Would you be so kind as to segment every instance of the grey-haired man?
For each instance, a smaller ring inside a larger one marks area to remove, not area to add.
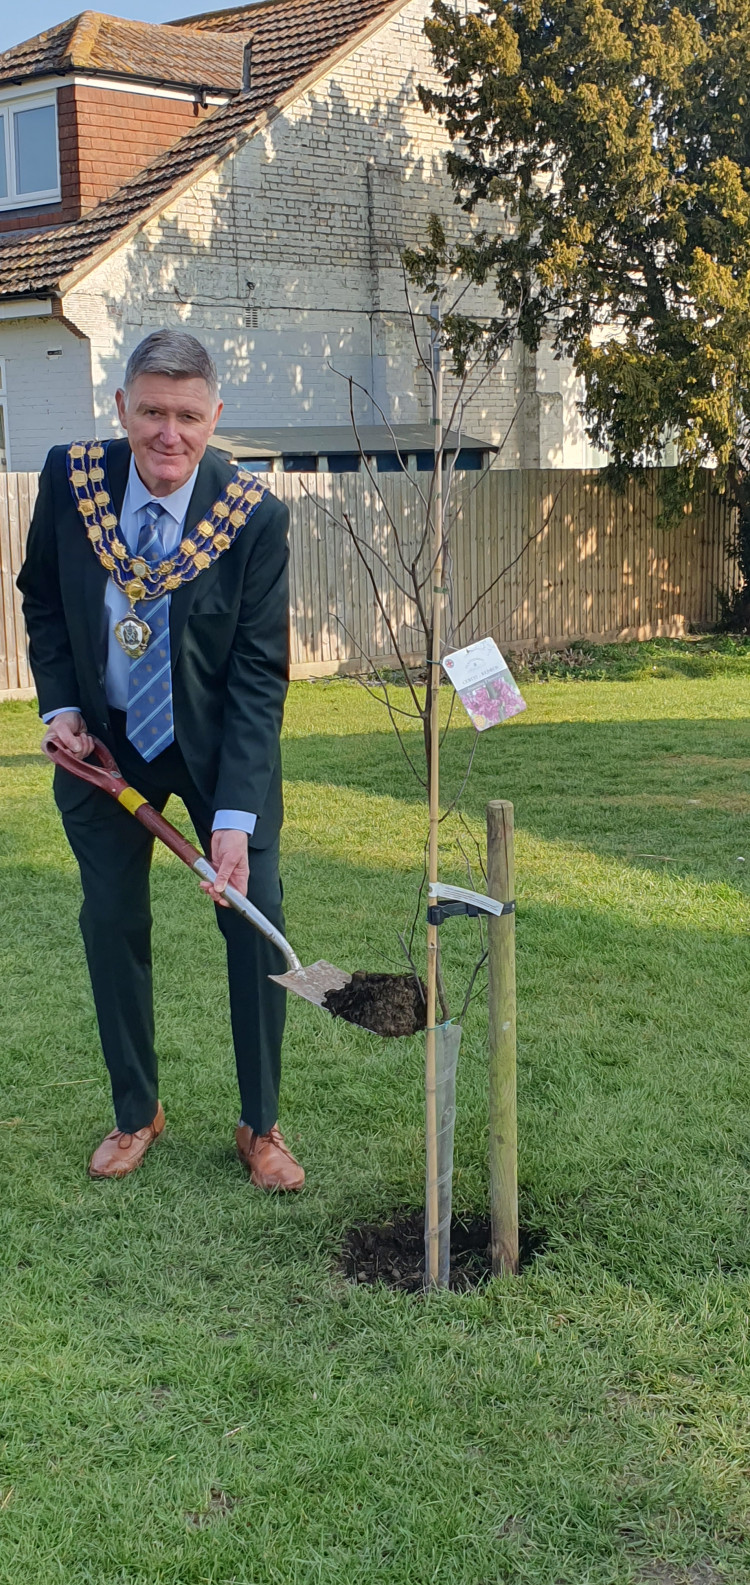
[[[53,448],[45,464],[19,581],[40,708],[49,736],[82,758],[90,755],[95,734],[112,750],[126,779],[160,811],[173,793],[181,797],[218,874],[215,886],[204,885],[214,900],[227,951],[231,1015],[242,1110],[236,1144],[255,1184],[266,1189],[300,1189],[305,1175],[286,1147],[277,1125],[285,993],[267,977],[284,969],[277,951],[221,901],[227,883],[241,889],[273,922],[283,927],[278,860],[282,815],[280,735],[288,675],[288,511],[272,494],[257,490],[241,500],[233,466],[208,445],[221,411],[215,365],[201,343],[183,331],[162,330],[147,337],[132,354],[116,401],[126,439]],[[53,790],[78,865],[84,894],[80,921],[118,1125],[95,1151],[89,1169],[93,1177],[121,1177],[139,1165],[165,1124],[158,1096],[151,966],[149,874],[153,843],[145,829],[103,793],[58,768]],[[199,974],[201,965],[188,961],[186,975]]]

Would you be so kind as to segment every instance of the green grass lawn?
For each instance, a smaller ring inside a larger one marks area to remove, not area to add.
[[[88,1181],[87,1157],[112,1119],[77,929],[78,882],[54,809],[33,706],[0,709],[0,938],[3,1032],[0,1120],[0,1585],[745,1585],[750,1585],[750,953],[750,668],[742,645],[691,673],[673,649],[636,666],[631,680],[529,683],[527,714],[481,739],[464,809],[477,837],[489,797],[511,797],[517,820],[520,1183],[523,1222],[546,1236],[545,1250],[518,1278],[428,1300],[346,1283],[335,1268],[346,1227],[423,1201],[422,1042],[382,1042],[297,1001],[291,1005],[281,1123],[309,1173],[305,1195],[284,1201],[253,1192],[232,1151],[236,1101],[220,940],[209,906],[178,861],[160,854],[154,872],[158,1021],[167,1134],[138,1174],[120,1184]],[[400,967],[397,937],[413,910],[426,822],[382,709],[352,683],[297,684],[291,690],[285,745],[287,804],[284,865],[289,933],[301,957],[372,969]],[[470,1215],[487,1211],[486,1012],[480,997],[467,1013],[459,1074],[455,1208]],[[474,957],[474,926],[458,919],[443,932],[449,989],[456,999]],[[458,785],[471,736],[461,720],[446,752],[445,789]],[[461,883],[462,858],[448,831],[443,873]]]

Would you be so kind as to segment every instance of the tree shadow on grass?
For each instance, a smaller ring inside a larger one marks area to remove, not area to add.
[[[484,824],[486,802],[501,797],[513,801],[517,826],[543,839],[585,846],[586,850],[660,872],[693,873],[702,880],[713,877],[744,885],[740,859],[746,859],[750,871],[750,827],[750,720],[664,720],[652,721],[539,723],[482,734],[461,806],[464,814]],[[417,803],[425,801],[394,738],[385,733],[286,740],[283,749],[286,782],[306,781]],[[444,807],[461,787],[474,739],[472,729],[456,728],[446,741],[441,774]]]
[[[750,1065],[745,1032],[750,1021],[750,955],[746,938],[734,930],[644,923],[615,908],[528,902],[518,914],[519,1141],[522,1220],[549,1229],[548,1262],[610,1274],[653,1290],[679,1289],[685,1278],[750,1271]],[[328,1232],[423,1201],[423,1048],[421,1040],[381,1041],[290,997],[282,1112],[291,1143],[307,1165],[313,1192],[302,1215],[285,1212],[277,1237],[280,1263]],[[25,864],[6,872],[3,978],[9,993],[4,1045],[9,1116],[30,1114],[36,1131],[9,1130],[3,1139],[19,1169],[61,1171],[60,1182],[79,1180],[89,1131],[102,1125],[107,1084],[58,1082],[91,1078],[100,1059],[77,922],[78,884],[72,873]],[[223,948],[211,910],[178,864],[165,861],[154,878],[157,1027],[171,1140],[143,1178],[168,1198],[170,1179],[184,1192],[220,1191],[236,1113]],[[367,868],[304,850],[288,852],[284,866],[289,934],[304,962],[322,954],[346,968],[384,966],[393,950],[394,922],[414,895],[414,875],[376,865]],[[459,1068],[455,1208],[463,1216],[487,1213],[487,1083],[486,1004],[481,997],[467,1015]],[[446,974],[454,996],[465,982],[475,953],[469,921],[455,920],[443,928]],[[267,1206],[269,1256],[276,1246],[276,1206]],[[230,1178],[241,1195],[245,1183],[233,1168]]]

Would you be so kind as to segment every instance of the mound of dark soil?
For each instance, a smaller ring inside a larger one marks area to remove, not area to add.
[[[385,1224],[357,1224],[348,1232],[341,1254],[340,1269],[351,1282],[371,1285],[380,1282],[393,1289],[410,1293],[423,1292],[425,1267],[424,1234],[424,1211],[398,1210]],[[452,1220],[450,1286],[454,1291],[466,1291],[479,1285],[491,1275],[491,1228],[489,1218],[464,1219],[454,1216]],[[545,1247],[546,1237],[542,1230],[522,1229],[520,1239],[520,1265],[523,1270]]]
[[[392,1037],[411,1035],[426,1027],[426,988],[411,975],[401,975],[356,971],[347,985],[341,989],[328,991],[323,1003],[324,1007],[334,1015],[382,1036]]]

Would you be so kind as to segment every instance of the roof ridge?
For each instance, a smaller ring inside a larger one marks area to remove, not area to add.
[[[75,25],[69,39],[63,62],[73,68],[81,68],[87,65],[97,40],[105,14],[86,9],[75,18]]]
[[[193,44],[198,33],[210,46],[222,46],[241,36],[247,30],[240,28],[229,30],[189,28],[185,25],[124,17],[88,8],[0,52],[0,67],[9,59],[18,59],[20,68],[35,46],[56,45],[59,51],[55,61],[55,70],[64,72],[79,69],[88,69],[99,47],[113,29],[132,30],[136,33],[161,33],[166,39],[168,27],[172,37],[181,35]],[[263,0],[259,9],[264,9]]]
[[[242,52],[249,36],[241,31],[170,29],[160,23],[118,17],[88,9],[47,33],[42,33],[0,55],[0,82],[37,78],[51,73],[63,77],[76,72],[205,89],[220,92],[239,93],[242,85]]]

